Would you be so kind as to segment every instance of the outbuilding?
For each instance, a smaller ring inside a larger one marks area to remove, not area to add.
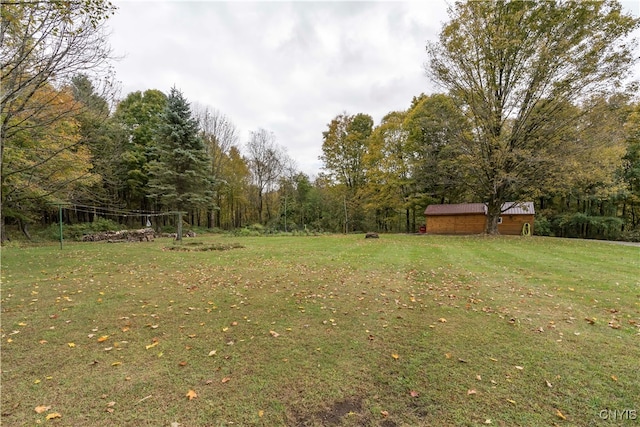
[[[487,206],[482,203],[465,203],[463,204],[435,204],[427,206],[425,212],[426,232],[432,234],[457,234],[462,235],[483,233],[486,229],[487,217]],[[519,235],[525,232],[533,234],[533,222],[535,213],[533,202],[508,202],[502,205],[502,213],[499,219],[498,232],[505,235]]]

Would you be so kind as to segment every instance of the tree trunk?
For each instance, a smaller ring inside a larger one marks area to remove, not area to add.
[[[18,220],[20,228],[22,232],[29,241],[33,240],[32,239],[29,233],[28,228],[28,223],[24,221],[21,219]]]
[[[487,203],[487,220],[486,224],[485,233],[489,235],[498,235],[498,223],[501,213],[502,203],[494,199]]]
[[[6,230],[5,222],[5,218],[4,215],[0,215],[0,243],[3,243],[7,241],[10,241],[10,238]]]

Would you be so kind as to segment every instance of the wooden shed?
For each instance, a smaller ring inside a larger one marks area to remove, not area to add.
[[[533,234],[534,220],[535,212],[533,202],[524,202],[520,203],[505,203],[502,207],[502,213],[499,220],[498,227],[498,233],[505,235],[518,235],[522,234],[525,224],[529,224],[528,228],[531,235]]]
[[[486,215],[487,209],[484,203],[466,203],[464,204],[448,204],[428,205],[425,211],[426,223],[426,232],[432,234],[479,234],[484,232],[486,223]]]
[[[432,234],[480,234],[485,231],[487,219],[487,206],[482,203],[465,203],[463,204],[450,204],[430,205],[425,209],[426,232]],[[503,212],[499,220],[498,231],[501,235],[521,235],[525,223],[529,224],[530,233],[533,233],[534,207],[532,201],[523,203],[505,203],[502,207]]]

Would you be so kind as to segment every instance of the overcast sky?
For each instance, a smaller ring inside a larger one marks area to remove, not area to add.
[[[300,170],[315,176],[321,169],[322,133],[333,118],[342,112],[371,114],[376,126],[385,114],[391,111],[408,109],[413,96],[438,91],[424,74],[426,41],[435,40],[447,16],[447,2],[439,0],[373,2],[245,1],[116,1],[118,11],[109,21],[111,45],[115,55],[123,57],[115,63],[116,77],[121,83],[121,97],[137,90],[158,89],[166,93],[175,85],[191,103],[219,110],[238,127],[241,145],[249,139],[250,132],[261,128],[273,132],[277,143],[285,148]],[[623,2],[628,10],[638,17],[640,7],[637,2]]]

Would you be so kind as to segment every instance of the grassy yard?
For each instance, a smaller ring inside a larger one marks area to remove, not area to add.
[[[2,248],[2,425],[101,426],[530,426],[630,426],[640,424],[640,248],[596,242],[541,238],[501,238],[383,235],[377,240],[353,236],[238,238],[216,236],[185,240],[184,251],[167,250],[174,244],[167,238],[145,243],[67,243],[62,251],[56,246]]]

